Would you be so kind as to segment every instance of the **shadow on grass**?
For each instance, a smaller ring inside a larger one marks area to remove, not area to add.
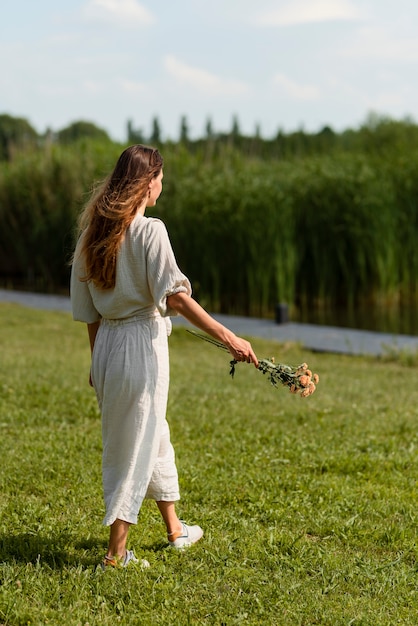
[[[107,546],[107,542],[101,538],[91,537],[85,540],[74,542],[74,536],[69,533],[62,533],[54,535],[43,535],[39,533],[21,533],[16,535],[0,536],[0,562],[6,563],[8,562],[46,565],[53,569],[62,569],[69,566],[80,566],[84,568],[95,566],[101,558]],[[167,544],[161,541],[151,544],[138,546],[138,551],[146,550],[152,552],[159,552],[167,549]]]
[[[0,562],[15,562],[47,565],[53,569],[59,569],[73,565],[87,567],[98,563],[96,554],[99,547],[102,552],[105,548],[105,543],[102,538],[91,538],[85,541],[74,543],[74,537],[69,533],[64,533],[46,536],[39,533],[21,533],[16,535],[0,536]]]
[[[157,542],[146,544],[142,544],[137,547],[142,551],[155,552],[160,552],[166,550],[167,550],[168,546],[167,542],[161,541],[157,541]]]

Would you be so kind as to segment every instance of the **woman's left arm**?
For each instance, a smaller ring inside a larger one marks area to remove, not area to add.
[[[93,323],[87,324],[88,333],[90,346],[92,354],[93,350],[96,337],[100,324],[100,320],[98,321]]]
[[[92,354],[96,337],[100,324],[100,320],[98,321],[93,323],[87,324],[87,327],[88,333],[91,352]],[[89,380],[89,384],[92,388],[93,386],[91,374],[90,370]]]

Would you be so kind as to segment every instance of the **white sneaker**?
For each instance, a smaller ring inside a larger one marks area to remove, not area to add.
[[[107,567],[119,569],[127,567],[129,563],[137,564],[139,561],[132,550],[127,550],[124,559],[117,557],[105,557],[100,567],[105,571]],[[141,568],[146,568],[150,567],[149,562],[144,559],[141,562]]]
[[[136,558],[132,550],[127,550],[124,560],[123,559],[122,567],[127,567],[130,562],[133,563],[137,563],[139,562],[138,558]]]
[[[182,527],[182,534],[173,541],[169,541],[169,545],[174,548],[179,549],[185,548],[190,546],[198,541],[202,538],[203,534],[203,530],[197,525],[191,526],[186,525],[183,521],[181,521]]]

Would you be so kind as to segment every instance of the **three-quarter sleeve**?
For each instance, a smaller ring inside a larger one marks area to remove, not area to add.
[[[89,324],[97,321],[100,319],[100,315],[94,306],[91,294],[88,285],[86,281],[81,280],[84,270],[80,257],[76,250],[75,256],[71,271],[70,288],[70,295],[73,318],[76,321],[84,322]]]
[[[167,297],[176,293],[183,292],[191,296],[192,291],[189,279],[182,273],[177,264],[165,225],[159,219],[153,219],[149,221],[147,237],[147,276],[150,292],[159,311],[162,316],[173,316],[178,313],[167,305]]]

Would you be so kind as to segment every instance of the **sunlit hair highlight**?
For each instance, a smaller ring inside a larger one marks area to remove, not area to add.
[[[80,280],[91,281],[98,287],[104,289],[110,289],[115,287],[117,254],[126,231],[134,218],[139,208],[147,198],[150,181],[159,175],[163,166],[163,160],[158,150],[139,144],[128,147],[120,156],[113,171],[89,200],[80,216],[79,225],[81,238],[79,254],[84,258],[85,275]]]

